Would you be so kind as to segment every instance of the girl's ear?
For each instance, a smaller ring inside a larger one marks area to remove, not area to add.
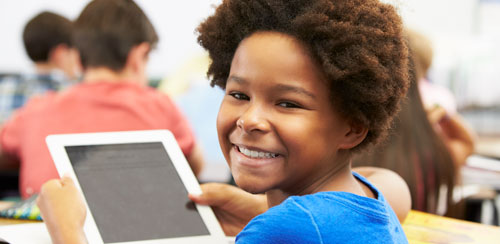
[[[343,142],[339,145],[339,149],[349,149],[353,148],[361,143],[366,137],[368,132],[368,128],[365,127],[358,123],[350,123],[350,130],[347,131],[344,135]]]

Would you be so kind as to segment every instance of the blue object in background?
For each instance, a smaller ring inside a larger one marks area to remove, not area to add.
[[[209,175],[205,175],[205,179],[209,181],[225,181],[229,180],[229,172],[227,168],[225,160],[219,145],[216,127],[216,121],[219,108],[225,93],[219,87],[212,87],[206,82],[193,82],[191,88],[174,99],[191,124],[198,140],[201,144],[207,165],[205,168]]]

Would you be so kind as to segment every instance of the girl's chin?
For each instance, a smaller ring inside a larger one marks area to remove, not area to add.
[[[267,192],[265,191],[260,189],[249,187],[239,187],[249,193],[254,194],[264,194]]]
[[[254,194],[261,194],[266,192],[270,189],[269,188],[261,184],[257,184],[254,182],[241,180],[235,179],[235,181],[236,185],[245,191]]]

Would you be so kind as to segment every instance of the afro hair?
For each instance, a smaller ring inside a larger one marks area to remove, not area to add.
[[[332,102],[342,116],[369,129],[365,140],[350,151],[358,151],[370,144],[374,144],[384,137],[390,126],[393,117],[399,108],[399,102],[405,94],[408,87],[408,54],[407,45],[403,35],[402,21],[393,5],[381,3],[377,0],[224,0],[212,16],[208,17],[198,28],[198,43],[208,51],[212,61],[207,74],[211,80],[211,85],[217,85],[224,89],[228,77],[233,56],[241,41],[256,32],[263,31],[274,31],[287,34],[301,41],[320,66],[329,83]]]

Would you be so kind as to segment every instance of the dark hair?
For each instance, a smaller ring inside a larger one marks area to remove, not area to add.
[[[94,0],[87,5],[75,22],[75,26],[74,43],[80,53],[81,60],[83,68],[104,66],[115,71],[121,70],[125,64],[129,52],[134,46],[144,42],[149,43],[153,49],[159,39],[153,26],[147,17],[137,4],[130,0]]]
[[[72,46],[71,37],[72,39],[72,22],[63,16],[50,12],[44,11],[31,19],[24,28],[23,35],[23,40],[26,51],[31,60],[35,62],[44,62],[48,61],[50,53],[57,45],[64,44],[68,46]]]
[[[401,110],[395,118],[387,140],[371,150],[353,158],[353,166],[373,166],[385,168],[395,171],[406,181],[410,189],[413,209],[437,214],[437,208],[441,186],[447,186],[446,201],[448,213],[456,214],[452,197],[453,188],[456,183],[455,168],[452,157],[445,144],[435,131],[428,119],[419,93],[415,70],[411,66],[410,77],[411,82],[407,95],[407,99],[403,100]],[[413,66],[412,58],[410,65]]]
[[[212,61],[207,74],[212,80],[211,84],[224,88],[228,77],[232,58],[240,42],[245,38],[256,32],[263,31],[274,31],[290,35],[301,41],[317,61],[328,80],[332,102],[344,117],[368,128],[368,135],[362,143],[352,150],[358,150],[379,140],[385,133],[389,126],[392,117],[398,109],[399,100],[405,94],[408,85],[407,68],[407,48],[402,35],[402,22],[393,6],[381,3],[377,0],[225,0],[216,10],[214,15],[205,20],[197,29],[199,33],[198,41],[208,51]]]

